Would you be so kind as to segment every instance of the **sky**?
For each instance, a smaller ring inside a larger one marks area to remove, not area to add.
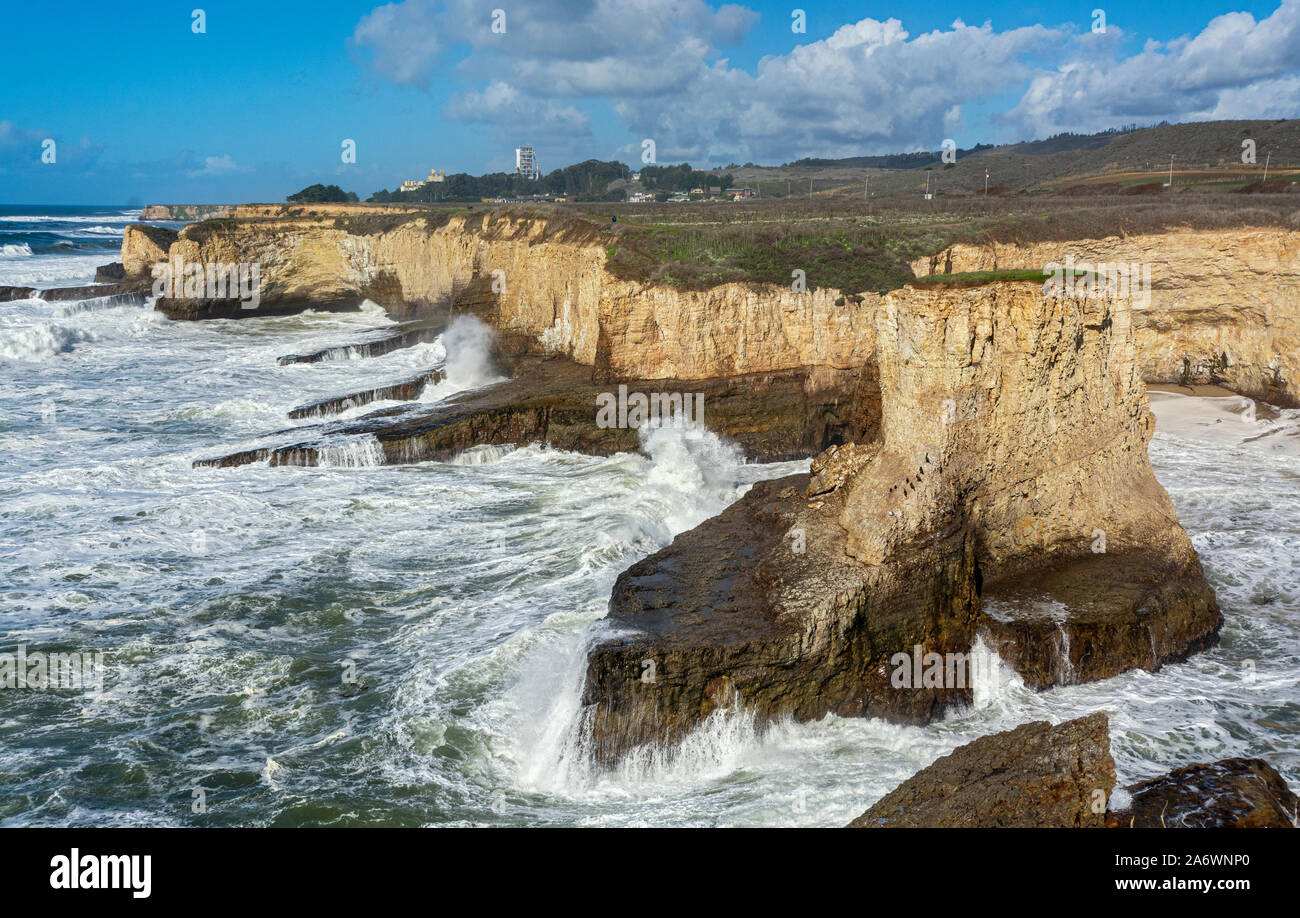
[[[311,183],[338,184],[362,197],[436,169],[477,174],[513,170],[515,146],[532,145],[543,172],[590,158],[640,164],[651,140],[656,162],[714,166],[939,149],[949,137],[960,147],[1040,138],[1064,131],[1089,132],[1132,123],[1295,117],[1300,109],[1300,0],[1188,0],[1179,3],[879,2],[710,3],[701,0],[450,0],[267,2],[22,3],[5,0],[6,53],[0,56],[0,204],[122,204],[275,201]],[[345,162],[347,140],[355,146],[355,162]]]

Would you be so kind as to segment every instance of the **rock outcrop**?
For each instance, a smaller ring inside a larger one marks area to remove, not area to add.
[[[133,224],[125,227],[121,251],[121,262],[125,276],[129,278],[152,278],[152,270],[156,264],[167,261],[170,247],[178,237],[178,232],[170,229],[140,224]]]
[[[637,428],[597,425],[598,398],[609,393],[610,386],[591,382],[591,370],[562,357],[542,358],[525,356],[509,359],[510,380],[430,404],[384,409],[347,422],[334,422],[306,430],[300,428],[269,435],[286,441],[284,445],[246,450],[194,463],[196,467],[230,467],[257,462],[280,466],[316,466],[333,456],[339,442],[372,442],[371,458],[378,464],[443,460],[476,445],[525,445],[540,441],[556,448],[602,456],[640,448]],[[736,442],[750,459],[769,462],[808,457],[830,444],[874,436],[877,422],[874,376],[864,370],[832,373],[801,370],[691,382],[692,396],[702,397],[706,427]],[[292,413],[296,417],[329,415],[330,409],[354,399],[355,393]],[[635,380],[625,383],[632,391],[665,392],[679,381]]]
[[[1127,801],[1123,807],[1107,814],[1108,827],[1131,828],[1300,828],[1300,800],[1277,771],[1261,759],[1231,758],[1208,764],[1196,764],[1177,769],[1161,777],[1126,787]]]
[[[1288,406],[1300,405],[1300,232],[1268,229],[1242,229],[1230,231],[1182,231],[1158,234],[1030,244],[994,243],[980,246],[961,244],[912,264],[916,275],[1011,269],[1042,269],[1050,263],[1064,264],[1068,255],[1078,264],[1134,264],[1151,266],[1150,303],[1134,311],[1135,338],[1139,356],[1139,372],[1150,382],[1220,383],[1243,394]]]
[[[1178,768],[1160,777],[1115,791],[1116,773],[1111,755],[1107,715],[1097,713],[1055,726],[1040,721],[977,739],[943,756],[896,787],[849,824],[850,828],[928,827],[1115,828],[1292,828],[1300,826],[1300,801],[1277,772],[1261,759],[1236,758]]]
[[[1005,283],[969,290],[897,291],[885,296],[875,315],[875,350],[881,396],[881,436],[820,458],[810,481],[755,488],[736,505],[624,572],[615,586],[605,626],[613,631],[590,652],[584,695],[584,731],[595,758],[609,763],[639,745],[673,743],[722,707],[764,722],[787,716],[806,721],[833,711],[921,723],[969,697],[970,683],[944,674],[899,684],[894,659],[920,648],[926,661],[967,654],[978,631],[989,633],[1011,664],[1031,673],[1044,640],[1027,626],[1047,603],[1079,663],[1032,680],[1037,684],[1100,678],[1134,666],[1153,668],[1214,642],[1222,620],[1197,558],[1145,456],[1153,426],[1136,366],[1128,306],[1108,300],[1045,299],[1037,283]],[[998,618],[981,613],[981,598],[998,599]],[[1137,629],[1117,626],[1144,614]],[[655,682],[640,679],[648,661]]]
[[[1108,719],[1102,712],[1054,726],[1046,722],[1027,723],[1012,730],[983,737],[956,749],[903,782],[848,825],[852,828],[943,827],[1010,827],[1101,828],[1105,823],[1105,806],[1117,779],[1110,751]]]

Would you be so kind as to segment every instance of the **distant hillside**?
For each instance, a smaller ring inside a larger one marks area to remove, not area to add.
[[[1091,135],[1066,133],[1046,139],[999,146],[981,145],[957,152],[956,163],[943,163],[937,152],[826,159],[811,158],[777,167],[745,167],[735,172],[735,180],[776,196],[836,193],[882,195],[926,189],[938,194],[982,192],[987,177],[991,195],[1052,187],[1059,189],[1082,183],[1136,186],[1156,182],[1174,155],[1175,185],[1214,185],[1226,191],[1260,178],[1266,160],[1271,152],[1270,177],[1297,179],[1299,175],[1282,173],[1300,167],[1300,119],[1260,121],[1216,121],[1138,128],[1129,126]],[[1242,164],[1243,140],[1255,141],[1256,164]]]

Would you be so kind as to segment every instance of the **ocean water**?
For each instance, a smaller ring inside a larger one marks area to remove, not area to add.
[[[343,343],[391,323],[380,310],[194,323],[172,323],[150,308],[26,300],[0,304],[0,652],[101,651],[106,673],[102,692],[0,689],[0,825],[843,825],[913,772],[971,738],[1035,719],[1059,720],[1105,709],[1122,782],[1138,781],[1186,763],[1258,754],[1300,784],[1300,471],[1294,414],[1251,422],[1223,401],[1157,395],[1152,460],[1194,541],[1226,612],[1222,646],[1180,666],[1034,694],[990,657],[973,706],[925,729],[834,717],[810,724],[780,724],[760,734],[741,717],[714,719],[676,749],[595,771],[571,741],[585,650],[619,571],[737,499],[753,481],[804,470],[808,463],[749,464],[717,437],[648,431],[644,454],[591,458],[539,447],[474,449],[450,462],[379,468],[366,441],[338,443],[329,468],[192,469],[190,462],[265,441],[296,405],[446,365],[449,381],[424,393],[424,402],[489,382],[470,333],[377,357],[278,367],[276,357]],[[0,259],[0,285],[87,283],[135,213],[110,209],[18,214],[0,211],[12,230]]]

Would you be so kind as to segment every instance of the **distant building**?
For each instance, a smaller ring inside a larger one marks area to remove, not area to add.
[[[446,180],[445,170],[431,170],[426,180],[412,180],[404,181],[399,188],[403,192],[408,192],[417,190],[429,184],[436,183],[444,183]]]
[[[534,149],[530,146],[523,146],[516,149],[516,165],[515,174],[535,181],[541,177]]]

